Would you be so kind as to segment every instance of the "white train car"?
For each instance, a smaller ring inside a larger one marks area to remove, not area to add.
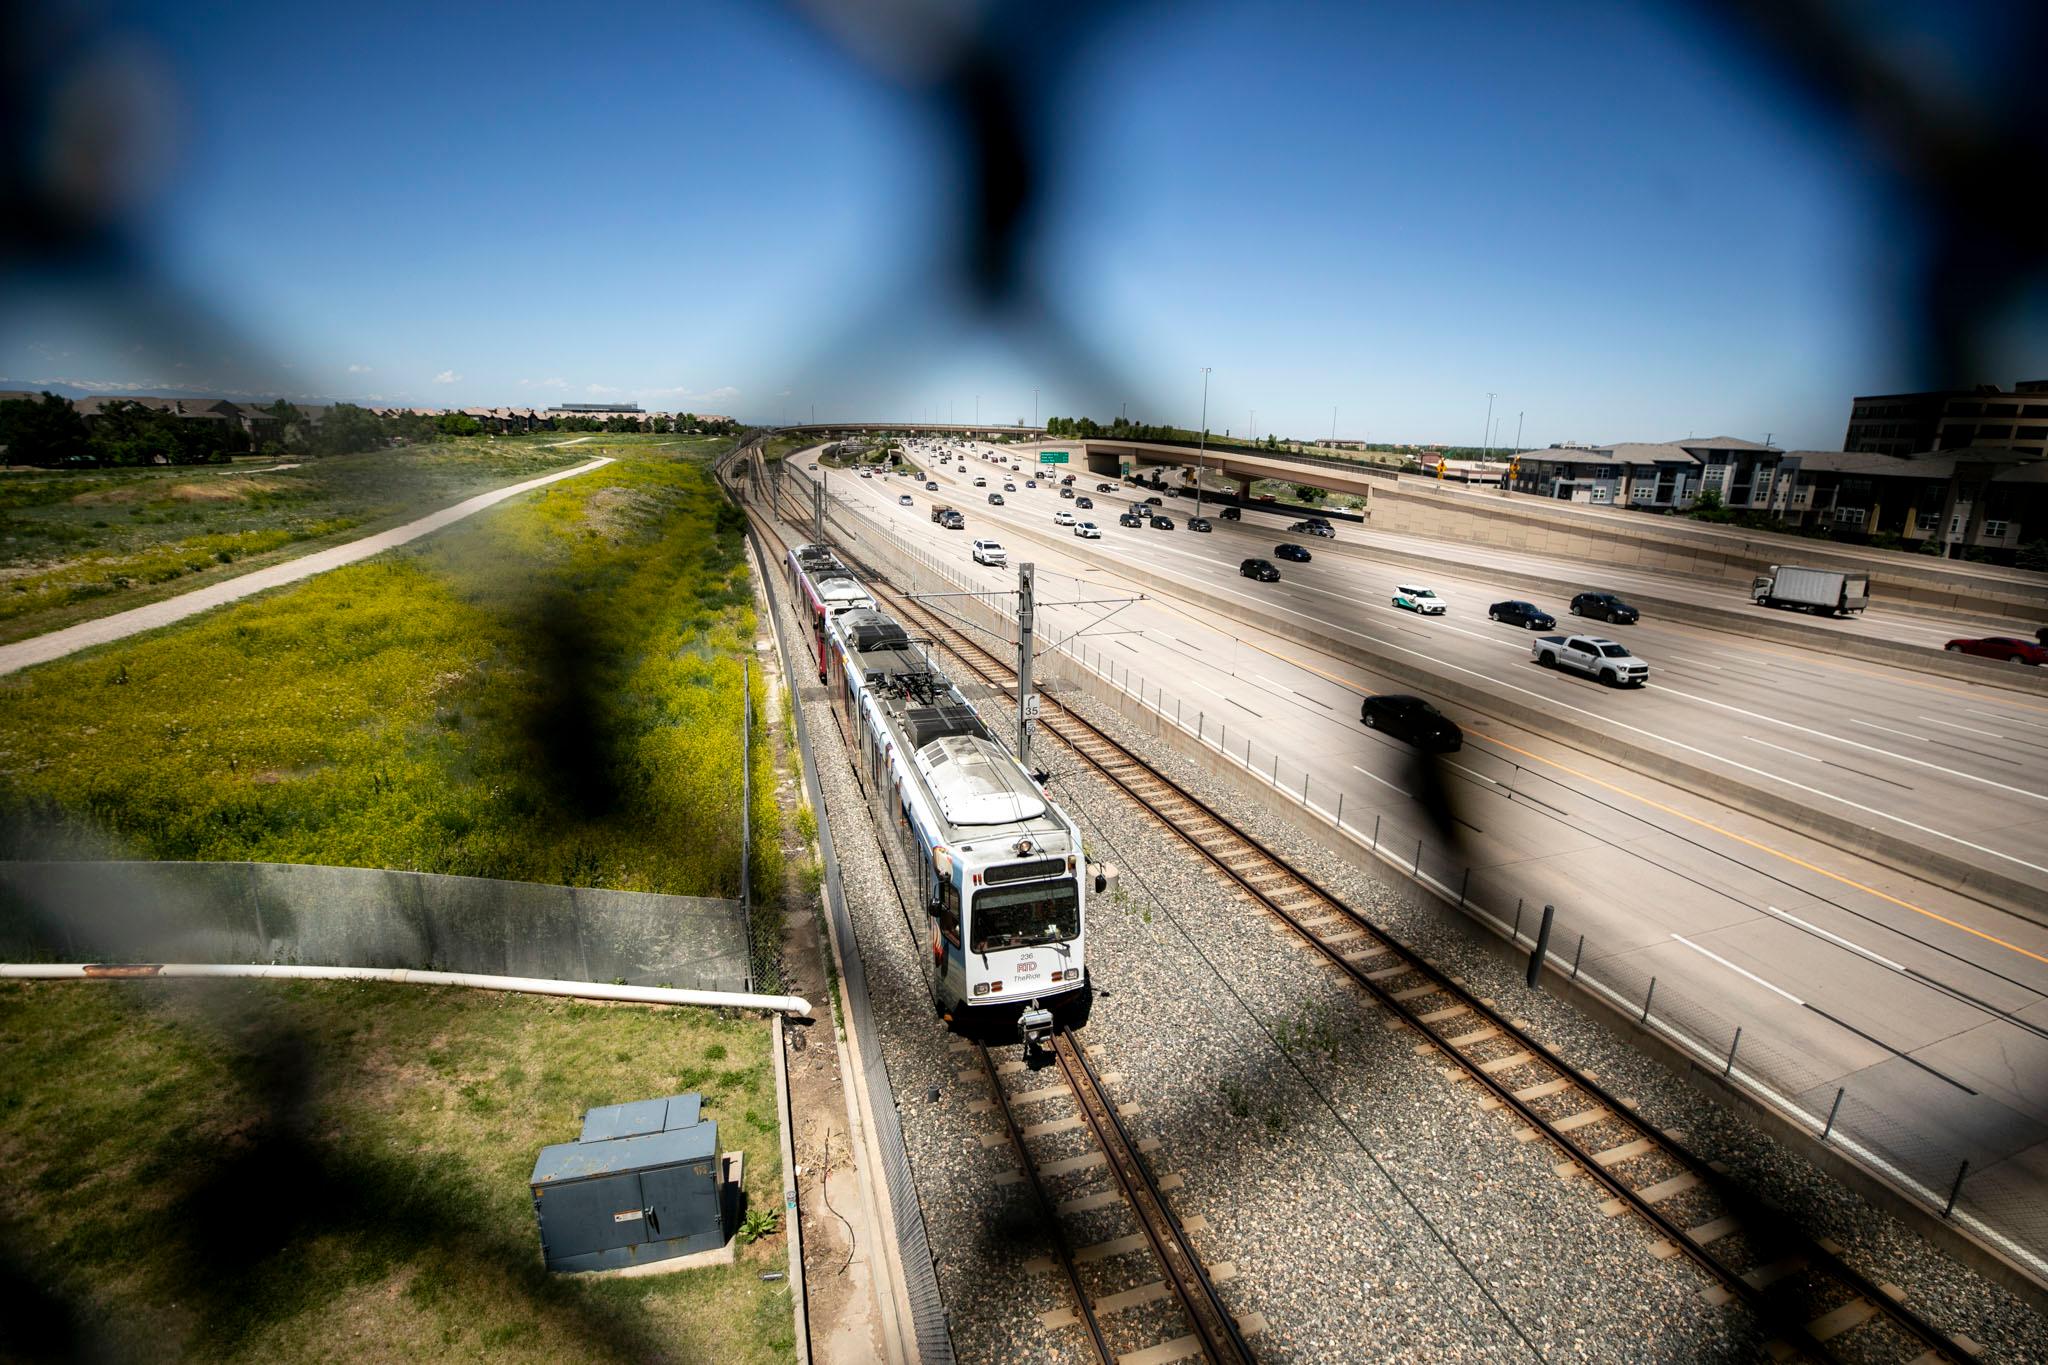
[[[788,554],[787,563],[792,591],[811,628],[813,649],[823,680],[826,649],[825,624],[833,616],[849,610],[875,608],[874,599],[828,547],[807,544],[794,547]]]
[[[1086,1018],[1090,992],[1085,946],[1085,867],[1080,830],[982,724],[969,704],[897,622],[877,610],[853,610],[829,619],[827,679],[858,746],[855,762],[874,808],[891,872],[911,905],[922,911],[933,993],[940,1013],[955,1025],[1000,1025],[1013,1015],[1028,1043],[1043,1038],[1059,1015],[1074,1023]]]

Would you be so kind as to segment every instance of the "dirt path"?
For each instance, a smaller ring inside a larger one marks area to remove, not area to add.
[[[521,493],[593,471],[612,461],[602,456],[585,464],[480,494],[394,528],[161,601],[0,646],[0,676],[78,651],[167,625],[221,605],[359,561],[404,544],[462,520]]]

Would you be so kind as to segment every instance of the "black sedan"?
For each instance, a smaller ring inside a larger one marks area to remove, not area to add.
[[[1263,558],[1248,558],[1241,562],[1239,571],[1241,576],[1264,582],[1278,582],[1281,576],[1277,567]]]
[[[1423,698],[1402,694],[1384,694],[1364,697],[1361,708],[1361,720],[1367,727],[1405,741],[1426,752],[1439,753],[1458,752],[1462,747],[1462,730]]]
[[[1166,530],[1175,529],[1175,524],[1171,519],[1164,516],[1155,514],[1150,519],[1150,525],[1151,529]]]
[[[1144,499],[1144,503],[1153,506],[1163,506],[1163,498],[1156,496],[1151,496]]]
[[[1492,621],[1533,629],[1548,630],[1555,628],[1556,623],[1554,617],[1527,601],[1506,601],[1493,604],[1487,612]]]
[[[1574,596],[1570,605],[1571,614],[1603,620],[1615,624],[1630,624],[1639,621],[1640,612],[1612,593],[1600,592],[1584,592]]]
[[[1311,553],[1304,547],[1291,543],[1283,543],[1275,546],[1273,553],[1276,557],[1302,563],[1310,562],[1312,558]]]
[[[1094,505],[1091,498],[1084,496],[1079,496],[1075,498],[1075,504],[1078,509],[1092,509]]]
[[[1188,529],[1197,532],[1211,532],[1213,528],[1211,521],[1204,517],[1193,517],[1188,522]]]

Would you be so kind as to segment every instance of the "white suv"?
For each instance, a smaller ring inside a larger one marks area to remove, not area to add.
[[[1099,539],[1101,535],[1100,531],[1093,522],[1079,522],[1074,527],[1074,535],[1080,538]]]
[[[976,563],[996,567],[1007,567],[1007,553],[1000,543],[992,539],[976,539],[972,545],[972,557]]]
[[[1074,526],[1076,519],[1071,511],[1063,509],[1054,513],[1053,519],[1056,525],[1065,526]]]
[[[1431,588],[1422,585],[1404,584],[1395,587],[1391,602],[1394,607],[1410,610],[1422,615],[1443,615],[1447,609],[1447,602],[1435,594]]]

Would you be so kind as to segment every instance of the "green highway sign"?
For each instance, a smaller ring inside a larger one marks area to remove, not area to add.
[[[1069,462],[1069,451],[1053,451],[1041,450],[1038,454],[1038,464],[1065,464]]]

